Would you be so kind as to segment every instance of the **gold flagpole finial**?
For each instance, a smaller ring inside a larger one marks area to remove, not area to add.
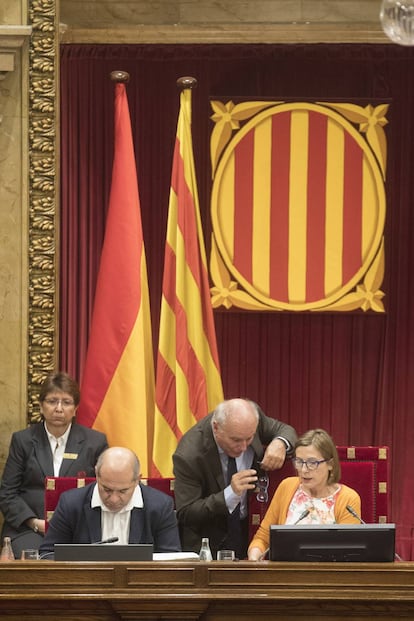
[[[186,76],[178,78],[176,83],[178,88],[181,90],[189,89],[193,89],[197,87],[197,79],[193,77],[189,76]]]
[[[110,76],[111,80],[117,82],[123,83],[127,83],[128,82],[130,77],[128,72],[118,70],[110,72]]]

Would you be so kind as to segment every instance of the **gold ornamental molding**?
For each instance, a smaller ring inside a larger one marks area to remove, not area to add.
[[[28,134],[29,170],[29,210],[28,277],[29,281],[28,338],[28,422],[38,420],[38,390],[47,373],[55,368],[57,360],[58,253],[58,161],[58,78],[59,56],[58,0],[29,0],[29,21],[32,31],[29,46],[29,99]]]

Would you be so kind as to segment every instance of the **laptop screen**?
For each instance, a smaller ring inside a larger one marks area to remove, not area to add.
[[[69,544],[55,544],[54,549],[54,559],[57,561],[93,561],[97,562],[104,561],[151,561],[153,557],[153,544],[128,544],[124,545],[120,544],[113,545],[99,544],[87,544],[71,543]]]

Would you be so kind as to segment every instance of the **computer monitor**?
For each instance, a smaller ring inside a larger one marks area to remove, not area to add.
[[[92,561],[96,562],[105,561],[150,561],[153,557],[153,544],[128,544],[124,545],[120,544],[81,544],[77,543],[61,544],[54,544],[54,560],[59,561]]]
[[[395,557],[395,524],[336,524],[332,525],[270,525],[270,539],[269,560],[274,561],[291,561],[302,562],[306,561],[325,562],[393,562]]]

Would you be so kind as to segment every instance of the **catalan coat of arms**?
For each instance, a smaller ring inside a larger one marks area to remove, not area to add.
[[[210,143],[213,180],[211,199],[212,239],[210,262],[210,273],[213,283],[211,291],[213,307],[236,307],[248,310],[285,311],[347,311],[359,309],[384,312],[382,284],[384,275],[384,230],[386,209],[385,186],[387,143],[384,129],[388,104],[361,106],[353,103],[252,101],[237,102],[212,100],[213,126]]]

